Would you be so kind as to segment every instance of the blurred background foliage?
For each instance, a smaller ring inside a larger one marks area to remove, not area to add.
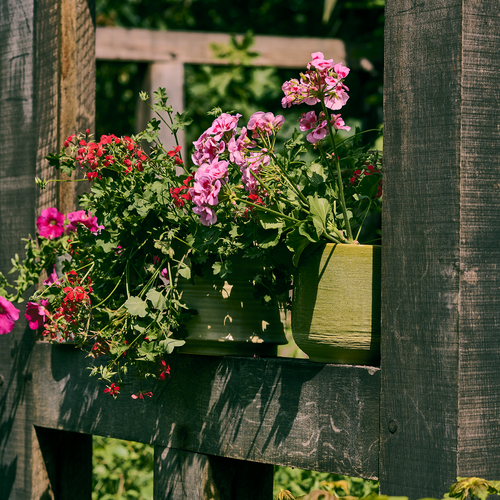
[[[93,441],[93,489],[92,500],[151,500],[153,496],[153,446],[134,442],[94,436]],[[273,499],[282,490],[288,490],[296,497],[304,495],[315,490],[334,491],[338,497],[364,497],[372,493],[378,493],[378,482],[334,474],[303,470],[287,467],[275,466],[274,478]]]
[[[229,0],[96,0],[96,21],[98,26],[116,26],[166,30],[221,32],[232,34],[278,35],[294,37],[322,37],[342,39],[346,45],[347,61],[342,61],[352,69],[348,79],[350,99],[342,112],[349,125],[375,129],[382,124],[383,47],[384,0],[248,0],[240,3]],[[205,113],[217,105],[225,111],[236,110],[247,120],[257,109],[281,113],[281,86],[284,81],[298,76],[298,71],[237,65],[214,66],[202,65],[185,65],[185,108],[195,121],[188,131],[187,140],[195,140],[214,120]],[[128,499],[151,499],[153,494],[153,448],[148,445],[94,436],[94,481],[93,500]],[[103,134],[129,135],[135,131],[135,112],[147,67],[145,63],[114,61],[97,61],[96,136]],[[378,483],[362,479],[282,467],[275,467],[275,494],[286,488],[297,497],[320,487],[321,482],[346,480],[346,491],[340,488],[339,496],[364,496],[372,491],[378,491]],[[297,107],[286,110],[287,126],[293,127],[303,109]]]
[[[351,124],[367,128],[374,128],[382,124],[383,44],[384,0],[329,0],[313,2],[306,0],[248,0],[244,2],[201,0],[97,0],[96,19],[98,26],[116,26],[168,30],[238,33],[242,34],[251,32],[257,35],[277,35],[299,37],[325,37],[342,39],[346,45],[347,61],[343,61],[352,69],[347,82],[351,96],[342,114]],[[281,111],[281,85],[285,80],[298,76],[298,71],[272,68],[259,68],[230,65],[226,66],[185,65],[185,107],[196,124],[188,129],[187,140],[195,140],[211,122],[206,113],[216,105],[225,111],[236,110],[246,119],[257,110]],[[135,108],[147,67],[144,63],[97,61],[97,105],[96,136],[109,132],[118,135],[129,135],[134,132]],[[298,107],[287,110],[287,122],[295,125],[300,111]]]

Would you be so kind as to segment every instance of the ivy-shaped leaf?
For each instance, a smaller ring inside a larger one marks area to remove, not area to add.
[[[147,303],[140,298],[133,296],[128,299],[124,304],[124,306],[127,310],[132,316],[136,316],[145,317],[147,314]]]
[[[152,304],[154,309],[156,309],[162,311],[167,309],[167,305],[165,297],[163,293],[155,289],[151,289],[147,292],[146,297]]]

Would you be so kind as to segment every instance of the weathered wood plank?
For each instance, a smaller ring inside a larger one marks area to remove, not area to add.
[[[141,29],[131,29],[111,27],[97,27],[96,44],[96,58],[107,60],[148,61],[175,61],[183,63],[202,64],[224,64],[221,60],[214,57],[210,48],[210,43],[227,44],[230,39],[229,34],[173,31],[157,31]],[[271,66],[297,68],[303,68],[310,61],[311,53],[321,51],[329,58],[333,58],[335,62],[346,62],[346,53],[344,44],[341,40],[320,38],[298,38],[256,35],[252,50],[260,54],[252,63],[257,66]]]
[[[156,446],[155,455],[154,500],[203,500],[208,499],[231,500],[258,500],[272,498],[273,484],[273,465],[263,464],[194,453]]]
[[[11,267],[10,258],[16,253],[22,255],[24,248],[19,236],[34,233],[34,214],[35,210],[34,183],[36,151],[35,119],[33,94],[35,85],[34,46],[35,25],[33,0],[20,0],[16,2],[0,2],[0,124],[2,131],[2,153],[0,157],[0,272],[7,273]],[[19,325],[10,335],[0,335],[0,373],[1,377],[0,392],[0,500],[31,498],[32,488],[33,432],[30,410],[26,403],[30,401],[32,385],[27,374],[31,350],[34,340],[23,333],[23,326]]]
[[[55,189],[48,190],[40,198],[34,180],[35,175],[42,176],[44,167],[42,157],[56,146],[58,131],[58,115],[59,5],[65,3],[55,0],[18,0],[0,2],[0,120],[3,144],[0,160],[0,271],[6,274],[11,268],[10,258],[16,253],[24,256],[24,244],[20,238],[35,234],[35,217],[41,208],[55,205]],[[20,321],[12,333],[0,336],[0,383],[0,420],[0,499],[19,499],[40,498],[46,492],[50,493],[49,477],[44,467],[43,458],[33,427],[33,386],[30,366],[32,351],[35,341],[33,332],[27,329],[26,323]],[[94,100],[93,81],[84,82],[90,90],[90,95],[80,91],[82,96]],[[77,5],[76,16],[85,16],[89,12],[82,7],[90,1]],[[78,45],[72,57],[86,60]],[[94,45],[87,49],[93,64]],[[20,304],[22,318],[24,305]],[[92,21],[89,30],[93,32]]]
[[[82,353],[69,346],[51,346],[40,341],[35,349],[32,365],[37,400],[35,422],[40,426],[152,443],[160,446],[237,459],[291,466],[372,478],[378,475],[379,368],[315,364],[306,360],[171,355],[168,359],[172,369],[172,379],[153,386],[154,397],[145,401],[133,400],[130,396],[138,387],[122,387],[122,393],[116,401],[103,393],[103,385],[88,376],[87,360]]]
[[[39,464],[48,478],[46,490],[39,493],[32,498],[52,498],[56,500],[61,499],[89,500],[92,496],[92,436],[84,434],[54,430],[37,427],[35,431],[39,446],[43,465]]]
[[[383,494],[403,494],[415,498],[442,495],[457,476],[479,475],[494,479],[500,467],[500,430],[497,417],[500,406],[500,376],[497,355],[500,349],[500,259],[498,241],[500,210],[497,204],[500,172],[496,167],[500,145],[498,127],[500,86],[495,76],[500,69],[500,25],[498,17],[498,1],[422,0],[388,0],[386,4],[384,165],[386,174],[384,185],[383,301],[380,483]]]
[[[460,433],[458,475],[481,475],[491,478],[500,476],[500,365],[497,358],[500,348],[500,247],[499,243],[500,225],[500,172],[498,160],[500,156],[500,85],[498,78],[500,67],[500,27],[499,4],[496,0],[482,1],[475,0],[464,3],[462,55],[462,134],[460,187],[461,191],[460,208],[460,336],[459,421]]]
[[[94,3],[87,0],[66,0],[60,3],[59,49],[59,77],[58,86],[59,92],[58,115],[58,139],[57,150],[61,147],[68,136],[75,133],[84,132],[87,128],[93,134],[95,125],[95,48]],[[58,185],[58,209],[65,214],[77,209],[77,196],[88,186],[84,183],[59,183]],[[72,178],[82,178],[81,172],[74,171]],[[67,175],[60,173],[60,179],[67,179]],[[54,173],[53,167],[48,173],[49,177]]]
[[[166,88],[167,95],[169,96],[168,104],[172,106],[174,111],[174,117],[177,112],[181,113],[184,109],[184,67],[182,62],[174,61],[168,62],[155,62],[149,65],[142,87],[150,97],[149,103],[153,103],[153,92],[160,87]],[[155,112],[150,109],[146,104],[139,100],[137,105],[136,120],[135,126],[137,131],[141,131],[145,129],[149,120],[154,117],[158,118]],[[166,126],[162,124],[159,137],[165,149],[169,150],[174,149],[176,145],[174,137]],[[179,130],[177,133],[178,144],[182,147],[181,154],[185,160],[186,154],[185,134],[183,130]],[[164,112],[164,118],[168,123],[168,118]]]

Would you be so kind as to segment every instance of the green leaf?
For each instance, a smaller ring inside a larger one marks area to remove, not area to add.
[[[124,306],[132,316],[136,316],[145,317],[147,314],[147,303],[140,298],[133,296],[128,299],[124,304]]]
[[[259,246],[264,249],[274,247],[279,243],[282,232],[281,230],[269,229],[270,230],[260,231],[258,239],[259,243]]]
[[[130,210],[134,210],[142,217],[146,217],[150,210],[154,209],[154,205],[149,202],[149,197],[151,196],[151,192],[147,190],[142,196],[138,193],[134,193],[134,202],[127,208]]]
[[[378,189],[378,185],[380,181],[380,175],[370,175],[364,177],[355,191],[360,195],[365,196],[371,199],[375,197]]]
[[[298,226],[299,234],[300,234],[308,239],[311,243],[315,243],[319,241],[318,231],[315,225],[314,227],[314,232],[313,229],[307,223],[303,223]]]
[[[318,198],[317,193],[313,196],[308,196],[308,200],[310,208],[311,214],[316,217],[322,222],[323,228],[326,227],[326,222],[328,215],[332,213],[331,204],[324,198]]]
[[[102,248],[105,253],[109,253],[113,251],[116,247],[117,246],[116,242],[112,241],[104,232],[101,237],[96,239],[95,241],[95,245],[101,248]]]
[[[188,280],[192,279],[191,278],[191,268],[185,264],[183,263],[181,263],[178,269],[178,274]]]
[[[138,359],[145,359],[145,360],[154,362],[155,360],[155,355],[154,351],[155,343],[153,342],[147,343],[149,342],[143,342],[142,344],[137,350],[139,357]]]
[[[174,123],[172,127],[173,130],[184,130],[184,128],[188,126],[193,122],[192,118],[191,118],[187,116],[188,112],[187,111],[180,114],[177,112],[174,119]]]
[[[306,174],[310,181],[312,185],[316,187],[320,185],[320,184],[324,184],[327,180],[327,176],[322,165],[318,163],[313,163],[306,169]]]
[[[160,122],[157,118],[153,118],[148,122],[146,130],[140,136],[149,142],[158,142],[158,138],[160,129]]]
[[[220,278],[224,278],[229,274],[232,272],[232,266],[230,261],[225,261],[223,262],[215,262],[212,266],[214,276],[219,274]]]
[[[267,212],[263,212],[259,211],[259,219],[261,226],[265,229],[279,229],[285,227],[285,222],[282,220],[278,220],[276,216]]]
[[[175,347],[179,347],[185,344],[185,340],[171,339],[173,338],[168,338],[159,342],[159,346],[164,353],[171,354],[173,351]]]
[[[165,297],[163,293],[155,289],[151,289],[147,292],[146,297],[152,304],[154,309],[156,309],[162,311],[166,309],[167,309],[167,305]]]
[[[310,244],[311,240],[300,233],[299,228],[296,227],[294,230],[287,235],[286,242],[287,247],[293,252],[293,258],[292,260],[295,267],[298,267],[300,257],[305,248]]]

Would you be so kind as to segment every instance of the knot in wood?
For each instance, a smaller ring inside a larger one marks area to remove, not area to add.
[[[394,420],[390,420],[388,424],[388,429],[393,435],[397,430],[398,426],[396,421]]]

